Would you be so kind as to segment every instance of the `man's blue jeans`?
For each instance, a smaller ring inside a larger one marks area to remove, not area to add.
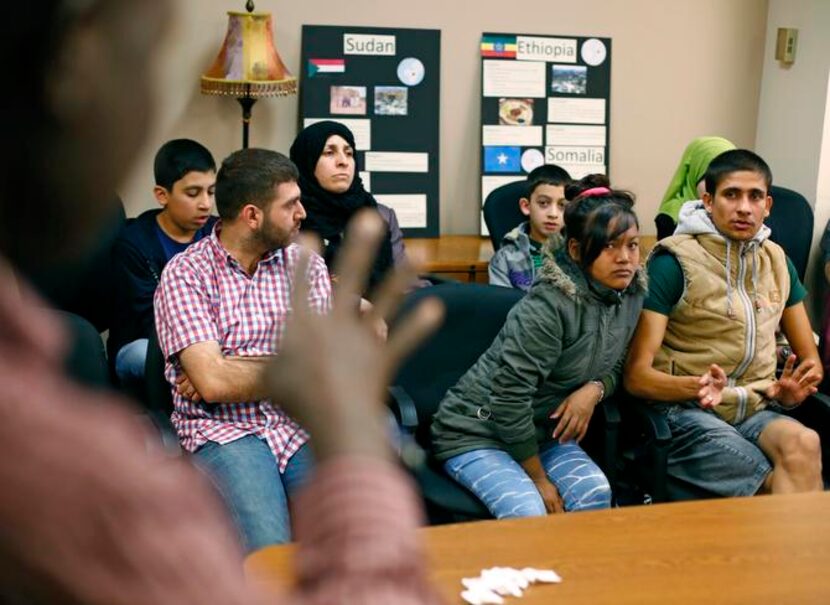
[[[288,501],[306,481],[312,469],[313,461],[310,445],[305,444],[292,456],[283,474],[279,473],[274,456],[266,443],[258,438],[249,435],[223,445],[213,442],[208,442],[194,453],[195,463],[207,472],[221,494],[240,534],[245,551],[250,552],[268,545],[290,542],[291,534]]]
[[[115,364],[115,372],[122,384],[130,385],[140,383],[144,380],[145,374],[145,368],[149,341],[145,338],[141,338],[126,344],[120,348],[116,355]]]
[[[519,463],[506,452],[498,449],[480,449],[463,453],[446,460],[443,467],[451,477],[475,494],[496,518],[542,516],[546,514],[545,505],[535,485]],[[557,488],[566,511],[586,510],[608,508],[611,504],[611,489],[607,479],[601,470],[577,444],[571,441],[565,444],[553,443],[542,448],[539,453],[540,460],[548,478]]]

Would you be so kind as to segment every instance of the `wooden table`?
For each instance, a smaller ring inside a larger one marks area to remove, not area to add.
[[[461,578],[475,576],[485,567],[500,566],[553,568],[564,578],[560,585],[532,585],[522,598],[505,598],[506,605],[564,604],[569,605],[617,605],[746,603],[756,605],[830,603],[830,493],[715,500],[644,506],[507,521],[488,521],[423,528],[433,580],[450,604],[460,604]],[[251,555],[246,562],[246,572],[257,581],[272,582],[289,578],[292,546],[271,547]]]
[[[493,248],[489,238],[475,235],[447,235],[437,238],[414,238],[404,239],[407,252],[424,263],[424,271],[464,282],[471,282],[488,283],[488,267],[489,261],[493,254]]]

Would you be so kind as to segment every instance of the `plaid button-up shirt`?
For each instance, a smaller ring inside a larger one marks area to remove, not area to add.
[[[165,374],[173,392],[174,410],[171,419],[183,448],[192,453],[208,441],[225,444],[247,435],[254,435],[266,442],[276,458],[281,473],[291,457],[308,439],[307,433],[270,400],[235,403],[194,402],[178,393],[174,381],[184,373],[177,354],[193,344],[206,341],[217,341],[225,357],[253,357],[277,354],[291,305],[293,275],[300,249],[294,244],[268,253],[259,262],[253,274],[249,275],[222,245],[217,236],[222,225],[218,225],[210,236],[190,246],[167,263],[155,296],[155,315],[159,342],[166,359]],[[315,254],[308,270],[310,307],[316,312],[327,313],[331,307],[331,282],[323,260]]]

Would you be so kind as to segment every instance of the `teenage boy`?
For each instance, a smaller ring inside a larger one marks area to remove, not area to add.
[[[779,412],[797,405],[814,392],[823,375],[803,300],[807,294],[784,250],[768,239],[771,230],[762,223],[771,209],[771,171],[763,159],[748,150],[730,150],[716,157],[707,169],[702,201],[687,202],[681,209],[676,234],[659,242],[648,264],[649,292],[632,342],[624,375],[626,388],[634,395],[659,404],[673,434],[668,455],[669,494],[676,499],[712,496],[732,496],[818,490],[822,488],[820,444],[818,434]],[[793,351],[780,377],[776,378],[776,329],[780,323]]]
[[[149,336],[154,332],[153,297],[163,269],[172,257],[209,234],[216,220],[210,213],[214,203],[214,192],[216,177],[216,165],[211,153],[198,142],[187,139],[176,139],[165,143],[156,154],[154,162],[155,185],[153,193],[161,208],[146,211],[129,224],[118,238],[114,250],[114,259],[116,278],[114,318],[108,342],[109,357],[121,384],[134,385],[143,381]]]
[[[502,245],[492,258],[489,265],[489,284],[517,288],[525,291],[529,289],[542,262],[542,246],[549,236],[560,231],[564,224],[565,187],[570,181],[570,175],[558,165],[549,164],[538,167],[529,173],[527,181],[528,189],[527,195],[519,200],[520,211],[529,219],[506,234],[503,239]]]

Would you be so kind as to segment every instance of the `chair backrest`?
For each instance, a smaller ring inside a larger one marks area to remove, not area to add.
[[[770,194],[774,198],[770,216],[764,221],[771,231],[770,239],[780,245],[785,251],[793,263],[802,282],[805,274],[811,246],[814,221],[813,210],[805,197],[797,192],[784,187],[771,186]]]
[[[523,180],[503,185],[495,189],[487,196],[483,208],[484,219],[495,251],[501,246],[503,236],[526,219],[519,207],[519,199],[527,195],[527,182]]]
[[[38,275],[29,277],[42,295],[56,308],[80,316],[94,325],[98,332],[103,332],[110,327],[112,318],[113,298],[113,275],[112,248],[126,221],[126,214],[122,201],[117,196],[110,209],[110,214],[102,225],[93,247],[82,260],[61,263]]]
[[[76,314],[64,311],[56,311],[57,315],[61,317],[68,329],[69,347],[64,360],[64,367],[69,377],[84,385],[96,388],[109,388],[113,386],[109,376],[108,367],[103,341],[96,327],[86,319]]]
[[[402,309],[404,313],[426,297],[437,297],[445,306],[445,318],[442,326],[411,355],[400,370],[393,384],[404,388],[414,402],[417,409],[419,424],[415,434],[416,440],[423,446],[428,446],[431,419],[444,395],[477,360],[490,345],[500,330],[509,311],[525,294],[520,290],[480,284],[448,283],[429,288],[422,288],[410,294]]]

